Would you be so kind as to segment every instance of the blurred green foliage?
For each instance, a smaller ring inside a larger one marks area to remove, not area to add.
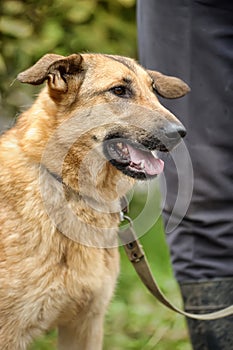
[[[19,106],[24,106],[31,103],[30,97],[39,90],[20,85],[14,81],[18,73],[31,65],[44,54],[50,52],[66,55],[76,52],[101,52],[136,57],[136,39],[135,0],[29,0],[0,0],[0,6],[0,74],[1,78],[0,85],[0,108],[1,118],[12,116],[19,111]]]

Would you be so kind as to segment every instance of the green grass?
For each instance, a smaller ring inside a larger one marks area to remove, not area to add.
[[[188,340],[185,322],[183,317],[167,309],[156,301],[145,288],[128,260],[122,247],[120,248],[121,260],[121,271],[117,287],[114,298],[109,308],[105,323],[105,327],[104,350],[191,350]],[[161,217],[157,221],[140,240],[143,246],[151,266],[153,272],[162,290],[171,301],[181,307],[181,301],[176,283],[172,275],[167,246],[165,240]],[[149,216],[153,215],[153,212],[158,212],[158,202],[159,194],[156,186],[153,183],[149,190],[150,196],[146,196],[145,192],[140,191],[135,194],[130,210],[131,217],[135,218],[139,216],[145,206],[145,201],[149,202],[146,215],[142,219],[149,222]],[[56,349],[56,332],[51,332],[43,338],[36,341],[31,348],[31,350],[52,350]]]

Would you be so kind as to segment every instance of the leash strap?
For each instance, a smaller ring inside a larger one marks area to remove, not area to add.
[[[121,215],[123,219],[129,222],[129,227],[123,231],[124,230],[119,230],[119,236],[123,244],[126,253],[134,268],[142,281],[150,292],[164,305],[170,309],[178,313],[187,317],[199,320],[214,320],[228,316],[233,315],[233,305],[230,306],[218,311],[210,313],[204,314],[194,314],[186,312],[178,308],[171,303],[165,296],[160,289],[156,281],[153,276],[146,257],[142,247],[137,239],[137,237],[134,231],[132,219],[124,214]]]

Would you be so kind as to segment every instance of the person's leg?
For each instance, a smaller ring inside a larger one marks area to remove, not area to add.
[[[201,281],[189,283],[181,283],[181,290],[186,311],[193,313],[207,313],[227,307],[233,300],[233,278],[221,278],[215,280]],[[228,350],[233,349],[233,317],[229,317],[213,321],[199,321],[191,319],[187,319],[191,341],[194,349],[203,350]]]
[[[195,1],[183,0],[138,0],[138,34],[140,62],[148,68],[158,70],[164,73],[180,77],[190,85],[191,93],[180,100],[162,101],[180,119],[187,129],[187,136],[185,140],[192,162],[194,177],[194,187],[190,205],[183,219],[179,217],[180,213],[173,210],[177,195],[178,187],[187,182],[189,168],[184,166],[178,177],[174,163],[166,156],[165,173],[167,192],[163,214],[166,226],[171,215],[182,220],[179,226],[166,234],[171,253],[171,257],[176,277],[181,287],[185,308],[193,308],[199,312],[206,311],[203,304],[208,303],[217,309],[224,305],[229,305],[233,303],[232,285],[233,269],[233,193],[232,189],[233,169],[232,155],[233,151],[233,125],[232,121],[233,111],[232,97],[233,89],[233,3],[228,1],[204,0]],[[233,327],[233,317],[224,320],[206,323],[205,334],[201,331],[198,321],[188,321],[194,349],[228,350],[233,347],[233,335],[228,329]],[[224,329],[228,345],[221,345],[222,333],[214,346],[206,344],[205,335],[214,333],[218,337],[216,329]],[[221,279],[221,289],[226,289],[227,293],[220,293],[217,304],[215,298],[216,287],[218,290]],[[208,302],[205,298],[207,288],[203,281],[208,281]],[[201,345],[193,343],[197,334]],[[185,190],[182,191],[183,201],[187,200]],[[182,151],[178,147],[175,158]],[[231,326],[220,326],[226,323]]]

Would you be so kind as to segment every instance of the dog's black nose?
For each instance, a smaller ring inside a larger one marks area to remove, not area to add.
[[[146,137],[147,138],[143,137],[143,138],[138,140],[144,147],[150,150],[157,150],[163,152],[168,152],[172,150],[181,140],[186,134],[186,130],[184,126],[180,123],[176,123],[166,122],[161,128],[157,128],[153,133],[149,133]]]
[[[184,138],[186,134],[186,130],[184,126],[182,124],[176,125],[178,124],[171,124],[166,128],[165,133],[166,137],[170,138],[168,139],[173,139],[175,140],[180,138]]]
[[[184,126],[180,123],[169,123],[161,129],[164,131],[160,134],[160,140],[159,149],[166,152],[172,150],[181,140],[181,138],[185,137],[186,133],[186,130]]]

